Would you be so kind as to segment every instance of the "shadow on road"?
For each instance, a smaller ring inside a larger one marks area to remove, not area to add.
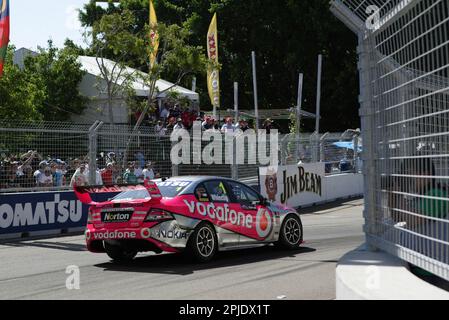
[[[347,199],[341,199],[330,203],[317,205],[315,206],[311,206],[300,208],[302,207],[296,208],[301,215],[306,214],[326,214],[331,213],[336,211],[340,211],[350,207],[359,207],[363,205],[360,203],[354,203],[355,201],[364,199],[362,197],[355,197]],[[322,213],[316,213],[320,211]]]
[[[70,251],[76,251],[80,252],[83,251],[87,251],[86,246],[85,244],[79,244],[63,242],[53,242],[39,241],[35,241],[33,242],[5,242],[1,244],[3,245],[13,247],[35,247],[47,249],[52,249]]]
[[[167,254],[138,257],[132,262],[118,264],[113,262],[97,264],[95,267],[102,268],[106,271],[112,271],[135,272],[162,274],[189,275],[197,271],[208,269],[227,267],[232,267],[265,261],[286,258],[293,258],[302,253],[316,252],[316,249],[305,247],[298,248],[297,250],[281,250],[272,246],[258,248],[232,251],[222,252],[218,254],[212,261],[204,264],[193,263],[186,257],[180,254]]]

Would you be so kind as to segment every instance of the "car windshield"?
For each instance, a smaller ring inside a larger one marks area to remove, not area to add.
[[[168,181],[164,181],[156,182],[156,183],[163,197],[173,198],[180,194],[187,186],[191,184],[191,182],[189,181],[184,181],[172,180],[174,181],[166,180]]]
[[[156,183],[163,197],[170,198],[176,197],[178,195],[192,182],[188,181],[164,181],[156,182]],[[113,198],[113,201],[133,200],[144,199],[151,199],[149,192],[144,188],[141,189],[124,191]]]

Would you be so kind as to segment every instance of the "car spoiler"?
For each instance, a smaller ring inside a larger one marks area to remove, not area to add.
[[[142,184],[134,185],[120,185],[98,186],[73,186],[74,192],[80,202],[84,204],[92,206],[97,205],[100,203],[92,200],[90,194],[103,193],[117,193],[132,190],[140,190],[145,188],[149,193],[152,199],[161,199],[162,195],[156,183],[152,181],[146,180],[142,186]]]

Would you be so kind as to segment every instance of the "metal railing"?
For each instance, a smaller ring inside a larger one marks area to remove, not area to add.
[[[225,152],[226,148],[224,135],[221,135],[223,141],[221,145],[221,164],[204,165],[204,158],[199,164],[193,161],[198,152],[203,154],[210,142],[199,141],[200,148],[194,148],[196,141],[191,134],[187,154],[192,161],[188,164],[173,165],[170,152],[175,143],[171,142],[170,132],[156,133],[153,127],[142,126],[138,131],[133,132],[133,127],[126,125],[111,125],[98,122],[88,125],[41,122],[37,123],[26,122],[16,123],[0,122],[0,192],[42,191],[70,189],[73,183],[96,185],[116,183],[132,183],[136,176],[139,183],[144,173],[148,177],[161,177],[193,175],[209,175],[229,177],[245,181],[257,181],[259,166],[265,166],[256,155],[255,145],[246,140],[238,145],[238,134],[234,137],[236,154],[233,159],[227,159]],[[347,131],[346,134],[336,133],[317,136],[312,134],[291,135],[279,135],[276,146],[267,142],[267,152],[277,152],[278,163],[283,165],[321,161],[326,162],[326,174],[335,174],[358,171],[362,166],[357,166],[360,152],[354,152],[351,143],[361,146],[361,139]],[[243,155],[243,163],[237,160]],[[133,174],[124,174],[133,170]]]
[[[359,35],[359,67],[361,83],[361,102],[362,130],[364,139],[365,193],[365,229],[368,245],[381,249],[449,281],[449,107],[449,4],[447,0],[358,1],[334,0],[332,4],[332,12]],[[374,13],[366,9],[372,5],[378,8]]]

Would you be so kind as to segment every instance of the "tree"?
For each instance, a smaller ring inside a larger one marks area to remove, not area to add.
[[[193,46],[205,45],[205,36],[213,13],[218,12],[219,36],[219,58],[222,66],[221,75],[221,100],[224,108],[233,104],[233,82],[238,80],[240,88],[240,104],[242,108],[251,109],[253,105],[250,55],[252,50],[256,51],[258,64],[259,103],[262,108],[269,109],[288,108],[296,104],[297,83],[298,73],[303,72],[305,76],[304,97],[303,109],[314,113],[316,97],[317,59],[318,54],[323,54],[324,61],[322,93],[322,116],[321,127],[327,131],[343,131],[349,127],[359,127],[358,106],[358,86],[356,44],[357,40],[353,33],[348,29],[331,14],[328,0],[191,0],[187,1],[171,0],[154,0],[159,20],[169,24],[177,24],[191,31],[188,43]],[[136,18],[135,30],[142,30],[148,19],[148,0],[120,0],[120,6],[111,6],[107,9],[94,9],[92,0],[81,13],[80,18],[84,26],[90,26],[108,11],[131,10]],[[197,77],[200,96],[203,103],[209,104],[206,87],[206,77],[202,75]],[[314,123],[305,123],[305,131],[313,131]]]
[[[109,122],[112,128],[114,124],[114,120],[113,99],[118,96],[125,96],[136,77],[135,73],[130,71],[127,66],[130,56],[141,57],[137,59],[143,60],[145,58],[139,55],[143,46],[144,41],[134,32],[133,27],[135,23],[135,19],[130,11],[124,9],[122,12],[103,15],[100,20],[94,22],[91,31],[88,31],[85,35],[86,40],[90,43],[89,51],[95,55],[97,64],[101,74],[101,78],[99,82],[99,89],[104,90],[107,96],[107,104],[109,115]],[[105,88],[102,88],[103,79],[105,83]]]
[[[195,47],[187,44],[187,40],[190,34],[187,29],[174,25],[168,26],[162,23],[155,27],[145,26],[142,36],[144,40],[140,49],[140,54],[145,57],[146,68],[150,71],[147,73],[140,73],[136,76],[149,88],[148,95],[148,102],[140,116],[127,143],[124,159],[124,164],[126,164],[127,157],[130,145],[134,137],[148,112],[154,107],[157,100],[157,96],[161,93],[157,86],[157,82],[163,74],[171,74],[170,78],[173,82],[173,86],[164,91],[169,91],[176,86],[180,84],[185,77],[193,74],[204,73],[207,63],[204,54],[204,50],[201,46]],[[156,65],[151,65],[149,57],[153,50],[150,40],[149,35],[152,28],[158,33],[161,44]]]
[[[66,121],[74,114],[81,114],[87,104],[87,99],[80,94],[78,87],[85,73],[77,61],[78,55],[70,45],[62,49],[55,48],[49,39],[47,48],[39,48],[39,54],[35,56],[28,56],[25,60],[24,72],[29,82],[43,89],[45,96],[41,104],[36,104],[36,108],[45,121]]]
[[[38,107],[41,106],[45,98],[45,90],[40,86],[30,81],[28,76],[16,65],[13,64],[13,54],[15,50],[15,46],[9,46],[5,63],[4,72],[3,76],[0,79],[0,118],[4,121],[30,121],[41,120],[44,116],[39,112]]]
[[[121,96],[128,100],[134,96],[134,91],[131,85],[135,80],[144,84],[148,88],[148,101],[142,112],[128,141],[124,158],[124,165],[126,162],[127,154],[132,141],[149,110],[153,107],[160,92],[156,84],[163,74],[170,74],[170,80],[174,83],[172,87],[178,85],[186,76],[197,73],[204,73],[206,62],[203,48],[199,46],[192,46],[187,43],[190,33],[187,29],[177,25],[167,25],[161,22],[154,30],[146,23],[140,31],[136,31],[136,20],[132,12],[125,8],[120,12],[104,13],[98,21],[94,21],[92,29],[86,36],[91,38],[91,44],[88,50],[95,54],[97,63],[106,86],[105,90],[108,98],[110,125],[114,124],[112,101],[114,97]],[[161,43],[156,65],[151,66],[149,57],[153,49],[150,40],[150,31],[157,31]],[[128,68],[129,64],[139,65],[141,70],[133,71]]]

